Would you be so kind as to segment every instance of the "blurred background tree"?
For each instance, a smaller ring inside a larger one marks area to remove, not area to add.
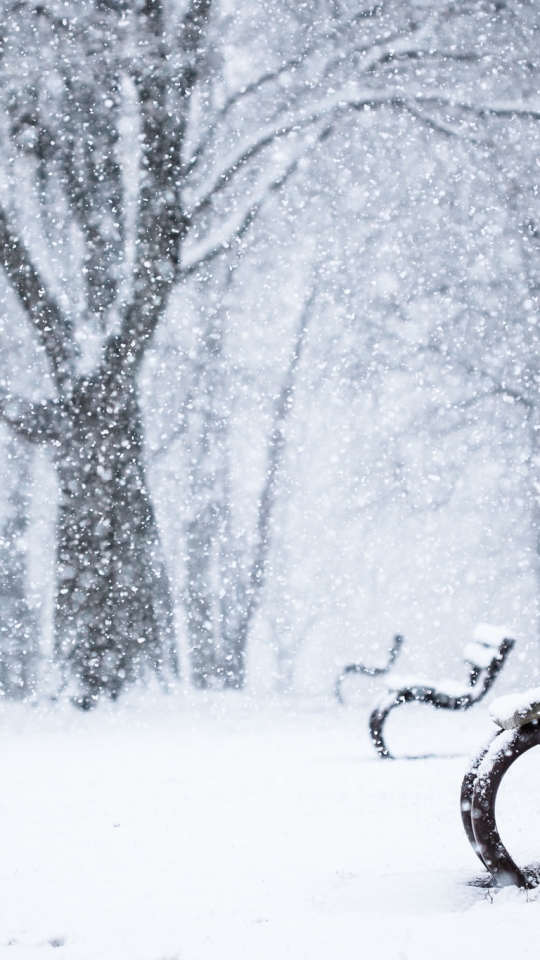
[[[536,254],[537,46],[536,4],[387,2],[377,5],[329,2],[250,4],[196,0],[184,3],[4,3],[1,73],[0,162],[4,175],[0,201],[4,357],[19,339],[27,357],[18,370],[4,359],[2,417],[21,438],[50,448],[59,489],[54,656],[63,683],[83,708],[151,671],[166,684],[179,673],[175,620],[197,685],[243,686],[246,650],[255,642],[261,674],[292,677],[297,653],[307,683],[319,684],[361,644],[375,652],[397,628],[418,636],[417,656],[451,661],[472,619],[510,619],[529,638],[536,615],[536,382],[537,258]]]

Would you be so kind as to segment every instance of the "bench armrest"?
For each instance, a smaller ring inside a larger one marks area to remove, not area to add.
[[[490,709],[490,715],[492,720],[503,729],[512,729],[517,728],[540,718],[540,686],[520,693],[508,695],[494,700]]]

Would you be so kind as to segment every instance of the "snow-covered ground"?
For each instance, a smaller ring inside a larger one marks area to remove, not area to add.
[[[395,752],[441,756],[380,762],[369,743],[366,730],[367,706],[352,711],[331,704],[267,702],[257,705],[234,693],[209,697],[175,694],[151,704],[136,701],[82,716],[69,707],[28,710],[4,706],[0,714],[0,875],[0,957],[4,960],[38,960],[49,956],[64,960],[343,960],[376,956],[377,960],[500,960],[537,958],[540,947],[540,904],[533,895],[510,889],[493,894],[467,883],[482,873],[460,826],[458,795],[467,755],[482,743],[492,728],[483,704],[469,714],[444,714],[412,704],[390,719],[387,738]],[[499,824],[511,851],[522,864],[540,857],[540,751],[532,751],[515,765],[501,789]]]

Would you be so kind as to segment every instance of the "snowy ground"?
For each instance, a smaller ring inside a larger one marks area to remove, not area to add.
[[[467,715],[449,715],[412,705],[390,719],[388,740],[395,751],[423,754],[437,751],[445,756],[381,762],[376,757],[366,735],[366,709],[349,710],[330,705],[269,703],[257,708],[235,694],[207,699],[173,695],[151,707],[127,703],[118,714],[107,708],[89,717],[63,707],[51,712],[3,707],[0,716],[0,874],[0,960],[214,960],[350,960],[372,956],[380,960],[459,960],[539,957],[540,901],[511,889],[492,895],[467,883],[482,873],[460,827],[458,796],[467,753],[483,742],[492,727],[483,706]],[[540,855],[540,751],[533,751],[516,764],[502,789],[499,817],[503,836],[519,862],[530,862]]]

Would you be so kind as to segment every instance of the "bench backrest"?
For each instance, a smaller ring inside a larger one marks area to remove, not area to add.
[[[477,627],[473,635],[473,640],[465,646],[464,658],[469,668],[469,686],[474,689],[474,700],[478,701],[484,697],[500,672],[515,641],[507,635],[508,631],[504,628],[499,628],[483,624]]]

